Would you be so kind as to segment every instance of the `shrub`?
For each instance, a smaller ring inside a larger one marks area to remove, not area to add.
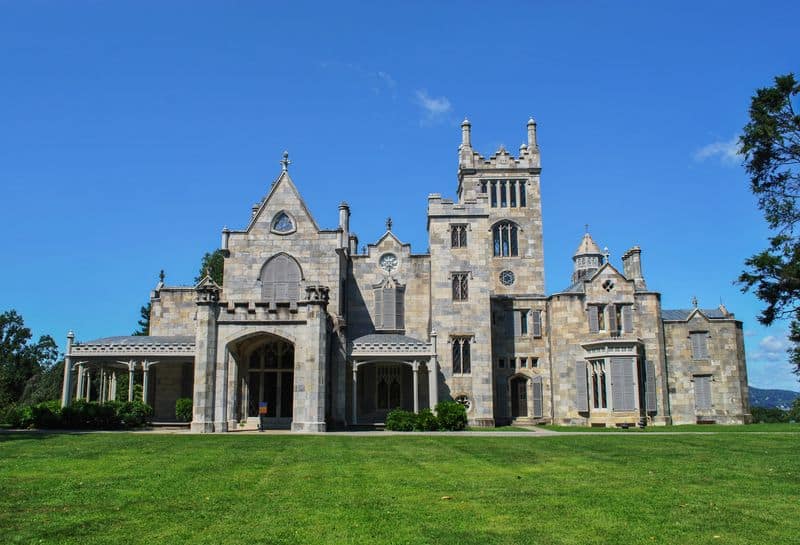
[[[150,422],[153,412],[151,407],[141,401],[121,402],[117,412],[123,427],[138,427]]]
[[[7,426],[13,428],[27,428],[31,426],[32,422],[32,414],[30,406],[10,405],[1,411],[0,412],[0,425]]]
[[[30,406],[32,425],[37,428],[55,428],[60,427],[61,419],[61,411],[60,402],[56,401],[47,401]]]
[[[175,415],[178,421],[183,422],[190,422],[192,419],[193,403],[191,398],[180,398],[176,400],[175,411]]]
[[[436,406],[437,420],[440,429],[450,431],[460,431],[465,429],[467,424],[466,408],[461,404],[454,401],[441,401]]]
[[[413,427],[414,431],[433,431],[437,430],[439,426],[437,418],[430,409],[425,409],[421,410],[416,416],[415,422]]]
[[[778,408],[751,407],[751,412],[754,423],[780,423],[789,421],[789,412]]]
[[[407,411],[398,408],[388,412],[386,420],[386,429],[394,431],[410,431],[414,430],[417,418],[415,413]]]

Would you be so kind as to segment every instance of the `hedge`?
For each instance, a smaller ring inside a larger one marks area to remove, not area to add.
[[[149,423],[153,412],[151,407],[139,401],[127,402],[110,401],[105,403],[87,402],[83,400],[76,400],[69,406],[62,408],[59,401],[48,401],[32,405],[9,407],[4,414],[0,414],[0,424],[15,428],[60,429],[92,429],[107,430],[133,428]]]
[[[460,431],[466,429],[467,419],[465,406],[453,401],[443,401],[436,405],[436,415],[429,409],[424,409],[417,413],[403,410],[398,408],[389,412],[386,419],[386,429],[394,431],[433,431],[437,430],[452,431]]]

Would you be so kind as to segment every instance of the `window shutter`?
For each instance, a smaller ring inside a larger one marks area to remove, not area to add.
[[[598,307],[594,305],[590,305],[587,310],[589,323],[589,328],[591,333],[598,333],[599,329]]]
[[[376,329],[382,328],[383,312],[383,288],[378,288],[373,290],[374,295],[375,299],[375,309],[374,320]]]
[[[576,361],[575,365],[576,379],[576,407],[579,412],[584,412],[588,411],[588,395],[587,372],[586,362],[582,361]]]
[[[404,289],[397,289],[395,293],[396,299],[395,303],[396,309],[396,316],[395,325],[396,329],[404,329]]]
[[[692,359],[701,359],[700,350],[700,341],[698,333],[690,333],[691,342],[692,346]]]
[[[624,305],[621,309],[622,314],[623,330],[626,333],[633,333],[632,314],[632,305]]]
[[[708,336],[707,332],[693,332],[690,333],[692,345],[692,359],[708,359]]]
[[[655,413],[657,410],[656,385],[655,366],[653,361],[647,359],[645,367],[646,372],[645,383],[645,391],[646,411],[649,413]]]
[[[617,322],[616,309],[616,305],[612,304],[607,305],[608,321],[608,330],[611,332],[616,332],[618,329]]]
[[[522,311],[517,310],[513,311],[514,325],[513,323],[514,332],[513,330],[514,336],[522,336],[522,320],[526,319],[526,314]]]
[[[612,401],[614,411],[635,411],[634,386],[633,368],[634,358],[611,358]]]
[[[542,382],[540,377],[536,377],[533,381],[532,387],[533,393],[533,418],[541,418],[543,415],[543,399],[542,392],[543,394]]]
[[[703,332],[698,334],[699,339],[700,343],[700,353],[702,359],[709,359],[708,348],[708,332]]]
[[[534,337],[541,337],[542,335],[541,310],[534,310],[532,314],[532,333]]]
[[[696,411],[708,411],[711,407],[710,376],[694,376],[695,403]]]
[[[383,312],[382,323],[384,329],[395,329],[396,305],[396,290],[393,288],[383,288],[383,306],[382,310]]]

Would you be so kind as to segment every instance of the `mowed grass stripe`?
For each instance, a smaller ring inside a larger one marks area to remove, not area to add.
[[[13,543],[414,543],[577,543],[791,543],[800,533],[796,512],[800,499],[800,437],[793,434],[758,435],[740,434],[623,437],[614,436],[492,437],[207,436],[126,434],[59,435],[1,434],[0,439],[0,526],[4,542]]]

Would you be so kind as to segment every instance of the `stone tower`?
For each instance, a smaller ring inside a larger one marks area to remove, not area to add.
[[[578,248],[573,256],[574,268],[571,281],[573,284],[581,280],[588,278],[602,266],[604,261],[604,255],[587,230],[580,243]]]

